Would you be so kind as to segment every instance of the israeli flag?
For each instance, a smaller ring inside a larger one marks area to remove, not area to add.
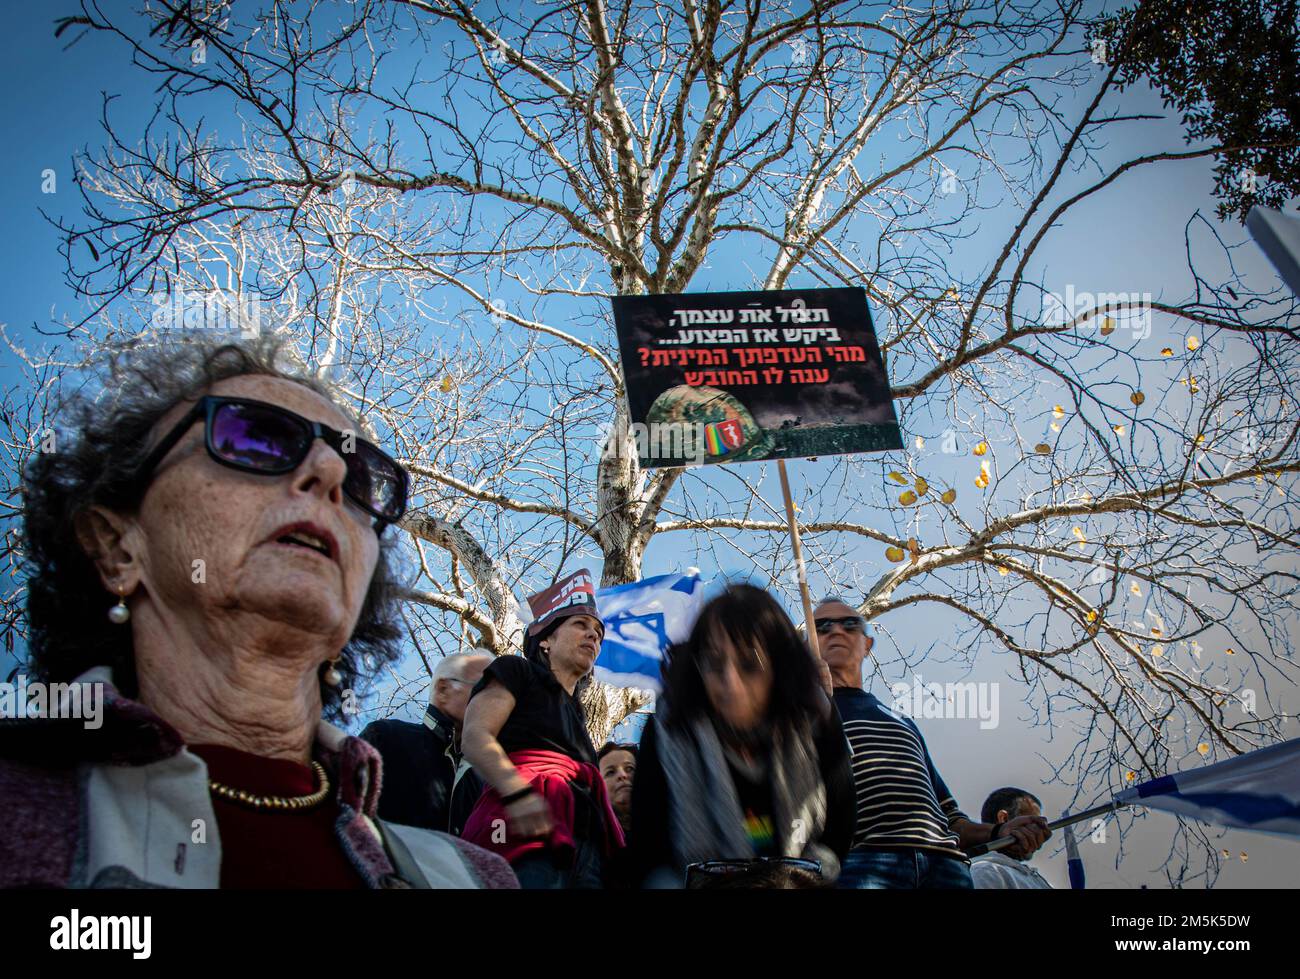
[[[605,627],[605,634],[594,671],[600,681],[616,687],[634,687],[658,692],[661,688],[660,677],[665,652],[673,643],[683,641],[688,637],[703,604],[704,584],[700,581],[698,569],[692,568],[683,574],[673,573],[599,590],[596,596],[598,609]]]
[[[1300,836],[1300,739],[1293,739],[1199,769],[1167,775],[1126,790],[1115,798],[1120,805],[1141,805],[1220,825],[1290,836]]]

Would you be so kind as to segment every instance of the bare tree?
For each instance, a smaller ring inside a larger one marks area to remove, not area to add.
[[[970,480],[941,495],[933,449],[820,462],[799,499],[809,550],[830,581],[860,590],[862,612],[878,621],[919,602],[943,605],[968,625],[960,648],[1011,653],[1045,722],[1068,709],[1079,743],[1063,774],[1086,802],[1134,776],[1159,774],[1191,743],[1235,753],[1277,738],[1281,721],[1269,685],[1295,683],[1288,630],[1295,625],[1295,303],[1283,294],[1251,292],[1212,222],[1191,217],[1186,259],[1196,287],[1181,301],[1106,293],[1064,303],[1045,289],[1040,254],[1080,210],[1143,168],[1181,166],[1225,149],[1210,145],[1117,155],[1106,135],[1149,119],[1118,99],[1115,68],[1087,47],[1082,2],[944,0],[921,7],[836,0],[651,3],[640,0],[488,5],[434,0],[299,5],[147,0],[133,13],[86,0],[59,28],[82,43],[110,43],[158,81],[159,104],[148,126],[124,132],[105,103],[103,150],[77,161],[84,214],[63,224],[70,279],[93,308],[69,333],[102,342],[133,309],[200,289],[256,297],[268,322],[293,332],[306,358],[342,383],[415,474],[418,505],[404,523],[420,573],[411,595],[412,644],[423,654],[467,642],[505,653],[519,641],[519,596],[583,561],[599,561],[605,585],[637,579],[652,541],[718,564],[742,560],[788,589],[782,519],[765,494],[761,467],[642,471],[632,451],[606,297],[714,286],[865,285],[872,300],[904,432],[941,435]],[[598,738],[643,698],[604,691]],[[1200,642],[1234,628],[1249,633],[1230,659]],[[1199,274],[1197,264],[1227,261],[1228,273]]]

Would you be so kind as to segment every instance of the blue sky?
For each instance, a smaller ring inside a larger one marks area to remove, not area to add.
[[[33,326],[84,314],[84,305],[65,287],[57,234],[39,214],[74,216],[79,205],[70,162],[73,154],[100,144],[101,91],[120,96],[114,116],[127,132],[139,132],[153,103],[151,79],[131,70],[122,54],[90,38],[66,51],[53,37],[53,8],[26,4],[12,10],[3,43],[8,84],[0,88],[0,111],[9,141],[1,166],[0,205],[5,231],[0,247],[8,285],[0,316],[15,341],[39,345]],[[1040,251],[1037,262],[1047,288],[1063,292],[1067,283],[1080,290],[1149,292],[1181,297],[1190,286],[1182,249],[1183,227],[1197,208],[1213,221],[1211,164],[1202,161],[1136,173],[1071,216]],[[970,667],[943,640],[953,621],[930,609],[892,615],[877,634],[875,692],[883,697],[890,683],[912,679],[901,654],[913,651],[914,636],[936,643],[937,654],[918,671],[926,682],[969,679],[1000,683],[1004,720],[996,730],[978,732],[977,720],[933,720],[922,723],[936,761],[966,810],[976,811],[985,792],[1002,784],[1021,784],[1040,793],[1050,814],[1066,801],[1063,789],[1042,784],[1073,739],[1033,725],[1017,712],[1018,681],[1006,671],[1006,657],[992,647]],[[1114,870],[1115,840],[1083,847],[1092,883],[1112,886],[1163,885],[1151,869],[1163,857],[1168,817],[1153,813],[1131,836],[1122,870]],[[1272,842],[1251,834],[1229,833],[1222,844],[1235,855],[1225,866],[1220,886],[1294,886],[1300,848],[1290,841]],[[909,449],[916,434],[927,438],[923,459],[932,483],[968,489],[972,467],[968,455],[946,456],[937,449],[942,426],[936,418],[933,427],[904,432]],[[755,287],[766,267],[750,267],[740,250],[719,249],[691,289]],[[698,564],[707,578],[738,570],[704,564],[679,535],[665,535],[652,542],[643,570],[647,576]],[[1109,152],[1118,155],[1176,137],[1177,129],[1167,121],[1134,123],[1113,139]],[[985,250],[1018,211],[990,212],[980,235],[959,247],[952,263],[982,269]],[[799,462],[792,466],[795,493],[824,479],[828,464]],[[1247,248],[1241,255],[1248,274],[1266,286],[1275,274],[1263,258]],[[1064,859],[1054,855],[1038,857],[1037,865],[1055,884],[1065,881]],[[838,586],[813,560],[813,592]],[[1136,91],[1130,98],[1131,106],[1158,111],[1158,102]],[[45,170],[55,170],[57,192],[41,193]],[[773,473],[765,481],[773,508],[780,506]],[[1230,225],[1220,229],[1229,240],[1245,240],[1243,229]],[[0,356],[0,381],[13,382],[7,356]],[[1027,415],[1053,403],[1047,391]],[[883,565],[880,555],[862,551],[861,560]],[[1293,714],[1300,703],[1293,690],[1285,702]],[[1158,334],[1145,342],[1158,346],[1169,339]],[[1251,855],[1247,864],[1235,858],[1243,850]],[[790,285],[813,284],[796,278]],[[1293,721],[1290,736],[1300,735]]]

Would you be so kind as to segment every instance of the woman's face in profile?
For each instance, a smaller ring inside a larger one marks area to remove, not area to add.
[[[137,521],[141,542],[142,581],[152,601],[220,636],[281,626],[341,649],[353,631],[378,559],[378,540],[370,517],[345,496],[341,486],[347,470],[341,456],[319,439],[296,470],[283,476],[246,473],[218,464],[204,447],[204,425],[200,419],[161,462],[140,505]],[[269,402],[345,432],[355,426],[324,397],[292,381],[263,376],[243,376],[219,382],[208,393]],[[151,440],[158,441],[190,410],[189,402],[176,406],[156,427]]]
[[[583,675],[590,673],[599,654],[603,635],[603,627],[598,619],[590,615],[578,614],[563,618],[547,642],[549,656],[553,667],[561,663]]]
[[[735,645],[729,637],[714,633],[707,644],[701,648],[699,664],[706,693],[715,716],[737,730],[749,730],[761,724],[766,716],[773,681],[770,658],[763,649],[747,644]]]

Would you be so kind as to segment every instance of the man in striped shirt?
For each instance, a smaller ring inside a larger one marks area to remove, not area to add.
[[[852,849],[844,862],[838,886],[856,889],[936,888],[973,888],[966,851],[999,836],[1011,836],[1017,841],[1002,852],[1023,860],[1039,848],[1051,832],[1042,816],[1025,816],[994,824],[973,822],[962,812],[932,762],[921,733],[912,719],[900,716],[862,688],[862,666],[874,640],[867,636],[864,618],[839,598],[826,598],[814,610],[820,652],[828,664],[834,683],[834,697],[851,750],[858,809]]]

